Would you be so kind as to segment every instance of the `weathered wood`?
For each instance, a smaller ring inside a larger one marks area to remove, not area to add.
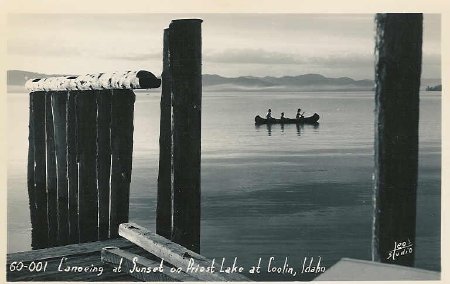
[[[30,95],[30,125],[29,144],[28,179],[28,188],[30,204],[30,211],[32,227],[32,246],[34,249],[48,247],[48,230],[47,207],[46,178],[46,142],[45,121],[46,117],[45,112],[45,92],[32,92]]]
[[[79,158],[79,233],[81,242],[93,241],[98,239],[98,196],[96,174],[97,169],[96,162],[96,98],[92,91],[86,91],[77,93],[77,111],[78,133],[78,145],[77,149]]]
[[[416,197],[418,162],[418,131],[419,109],[419,93],[421,69],[422,27],[422,14],[377,14],[376,19],[377,30],[376,45],[376,98],[375,147],[375,175],[374,189],[375,201],[373,239],[373,260],[382,262],[413,266],[415,246],[409,254],[389,259],[389,254],[394,248],[395,244],[403,242],[415,244],[416,204]]]
[[[67,146],[66,137],[67,133],[66,124],[66,112],[67,92],[52,92],[52,106],[54,122],[55,146],[57,177],[58,218],[58,242],[61,246],[69,243],[69,229],[68,206],[69,197],[68,194],[67,167]]]
[[[18,253],[8,255],[6,268],[8,281],[85,281],[89,282],[94,281],[132,281],[135,279],[125,273],[114,272],[112,267],[108,265],[104,265],[101,260],[101,248],[109,246],[115,246],[126,249],[133,253],[136,253],[140,255],[149,256],[144,250],[121,238],[117,239],[80,244],[64,246]],[[9,271],[10,266],[14,261],[23,263],[28,266],[32,262],[36,263],[47,261],[47,268],[45,272],[31,272],[27,269],[23,269],[19,272],[15,271]],[[98,275],[94,272],[73,272],[57,271],[60,264],[63,269],[68,266],[78,266],[90,268],[94,266],[103,268],[102,274]]]
[[[67,119],[67,151],[68,179],[69,201],[68,205],[70,234],[69,237],[70,243],[75,243],[79,242],[79,230],[78,207],[78,173],[77,150],[77,134],[78,128],[76,102],[77,91],[68,92],[67,111],[66,110]]]
[[[249,281],[250,279],[241,274],[236,273],[228,274],[218,272],[216,267],[216,272],[212,273],[199,273],[191,270],[187,271],[187,268],[191,259],[201,266],[207,267],[212,265],[212,261],[197,253],[152,232],[134,223],[125,223],[120,225],[119,230],[119,235],[129,240],[152,254],[178,268],[182,268],[182,271],[203,281]]]
[[[111,183],[110,233],[110,237],[116,237],[118,234],[118,228],[119,224],[128,221],[129,207],[129,195],[131,178],[132,166],[133,134],[134,127],[133,122],[135,95],[132,90],[113,90],[112,95],[111,133],[112,166],[111,164]]]
[[[91,242],[79,244],[73,244],[62,246],[20,252],[8,254],[7,257],[7,263],[9,264],[15,261],[23,261],[25,262],[46,260],[54,258],[60,258],[65,256],[89,254],[89,253],[98,252],[104,247],[116,247],[124,249],[127,249],[133,246],[131,242],[123,238],[118,238],[116,239],[111,239],[100,241]]]
[[[58,211],[57,188],[57,180],[56,161],[55,150],[54,129],[52,105],[52,93],[48,91],[45,95],[46,105],[46,149],[47,185],[47,195],[48,229],[49,239],[48,246],[54,246],[58,244]]]
[[[30,91],[65,91],[88,90],[122,89],[142,89],[157,88],[161,85],[161,80],[157,78],[150,72],[143,70],[138,71],[131,71],[107,73],[89,74],[77,76],[72,76],[56,77],[31,79],[26,82],[25,87]]]
[[[171,96],[171,87],[169,63],[169,30],[165,28],[164,33],[163,58],[162,87],[160,107],[161,119],[160,117],[159,160],[158,185],[157,198],[156,227],[157,234],[169,239],[171,238],[172,228],[172,129]]]
[[[35,163],[34,156],[35,134],[34,119],[34,107],[33,105],[34,97],[32,93],[30,93],[29,98],[29,133],[28,140],[29,144],[28,151],[27,177],[27,184],[29,201],[30,215],[30,219],[32,227],[31,235],[32,239],[32,247],[36,247],[36,240],[39,240],[39,236],[38,231],[34,230],[37,226],[36,202],[35,189]]]
[[[111,163],[111,91],[96,91],[97,107],[97,173],[99,197],[98,212],[99,210],[99,240],[107,239],[109,235],[109,206]]]
[[[190,20],[175,20],[170,25],[170,37],[169,41],[170,65],[172,84],[173,102],[173,191],[173,223],[172,240],[196,252],[200,252],[200,173],[201,151],[201,107],[202,89],[201,66],[201,20],[192,19]]]
[[[357,259],[343,258],[331,267],[327,268],[325,272],[316,277],[313,281],[338,281],[341,283],[349,283],[347,282],[355,283],[354,281],[409,281],[414,282],[428,280],[426,281],[441,280],[441,273],[427,270],[396,265]]]
[[[180,281],[184,282],[191,281],[198,281],[199,279],[191,276],[183,272],[178,273],[176,272],[170,272],[171,267],[167,266],[164,262],[161,266],[161,261],[158,262],[130,252],[114,247],[107,247],[102,249],[101,256],[103,262],[108,263],[116,267],[121,266],[123,271],[129,274],[135,278],[146,282],[153,281]],[[158,270],[154,272],[137,271],[134,267],[141,269],[156,268],[160,268],[161,272]]]

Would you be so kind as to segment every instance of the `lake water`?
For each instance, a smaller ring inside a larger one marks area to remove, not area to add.
[[[315,276],[311,274],[284,275],[266,273],[269,258],[273,256],[275,265],[282,266],[286,256],[290,266],[300,270],[305,257],[314,257],[314,264],[321,256],[321,266],[329,267],[343,257],[371,260],[373,142],[374,138],[374,98],[372,92],[333,93],[329,92],[278,93],[230,92],[204,92],[202,118],[202,210],[201,253],[210,258],[225,259],[229,265],[237,257],[237,264],[249,268],[261,259],[261,275],[252,278],[260,280],[308,280]],[[422,92],[421,98],[417,233],[416,247],[416,267],[440,271],[440,194],[441,172],[441,93]],[[132,184],[130,202],[130,220],[154,230],[155,222],[159,127],[159,93],[138,92],[136,101]],[[28,125],[28,94],[8,94],[9,139],[8,153],[8,253],[30,249],[30,226],[26,180],[26,169]],[[321,116],[319,126],[274,125],[270,127],[254,125],[254,115],[264,115],[269,107],[277,118],[282,111],[292,118],[299,107],[311,113],[318,112]]]

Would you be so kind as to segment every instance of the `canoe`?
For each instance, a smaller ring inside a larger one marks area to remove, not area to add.
[[[268,120],[257,115],[255,118],[255,123],[256,125],[267,124],[316,124],[318,121],[320,117],[317,113],[313,113],[315,114],[309,117],[302,117],[298,119],[291,119],[287,118],[283,119],[275,119],[273,118]]]

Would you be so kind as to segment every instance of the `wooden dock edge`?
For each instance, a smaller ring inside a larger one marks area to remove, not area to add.
[[[341,260],[313,280],[314,281],[393,281],[408,281],[406,280],[422,281],[426,280],[431,281],[436,281],[441,279],[441,273],[417,268],[399,265],[363,260],[347,258],[342,258]]]
[[[209,267],[212,265],[212,261],[197,253],[152,232],[134,223],[122,223],[119,227],[119,235],[123,237],[161,259],[182,270],[184,272],[196,278],[200,281],[253,281],[242,274],[234,273],[229,274],[217,272],[212,273],[204,272],[194,272],[190,270],[186,271],[190,262],[194,261],[196,267],[198,265],[201,267]]]
[[[172,272],[171,267],[170,267],[163,263],[148,259],[148,258],[129,252],[116,247],[104,247],[101,252],[101,258],[102,262],[112,265],[116,267],[121,267],[122,271],[127,273],[137,279],[148,282],[155,281],[179,281],[183,282],[194,281],[199,281],[199,279],[191,276],[183,272]]]

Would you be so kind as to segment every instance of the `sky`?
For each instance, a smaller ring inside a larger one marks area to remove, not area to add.
[[[228,77],[245,76],[292,76],[310,73],[317,73],[330,77],[350,77],[356,79],[374,79],[374,42],[375,32],[374,15],[370,14],[8,14],[7,69],[15,69],[52,74],[79,74],[144,69],[159,75],[162,69],[162,47],[163,29],[167,27],[172,19],[191,18],[203,18],[202,28],[203,74],[216,74]],[[424,33],[422,78],[441,78],[441,19],[439,14],[425,14],[424,19]]]

